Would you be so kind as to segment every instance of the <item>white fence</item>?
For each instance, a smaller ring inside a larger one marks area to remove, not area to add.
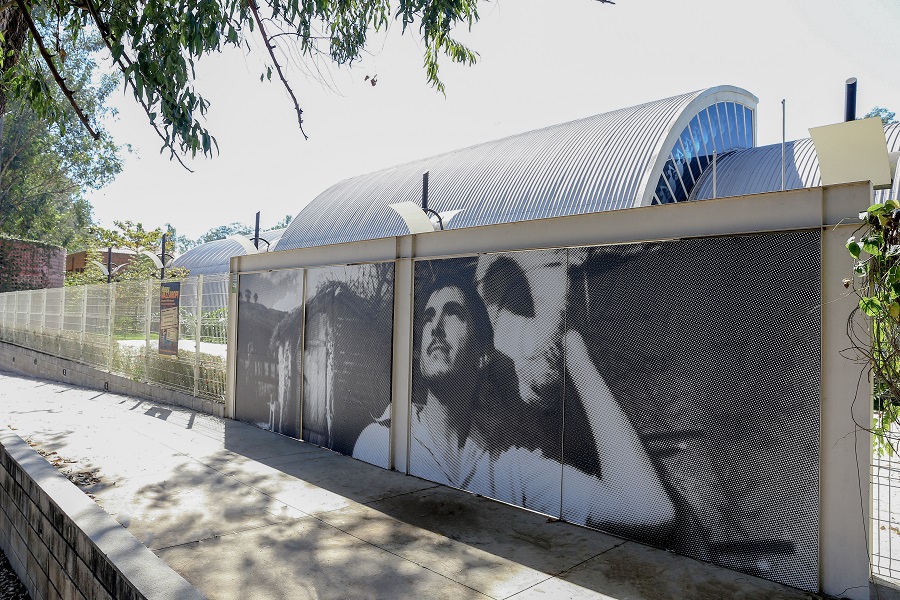
[[[109,372],[168,387],[200,397],[220,402],[224,400],[228,312],[228,274],[187,278],[181,281],[178,357],[162,356],[158,353],[160,281],[152,280],[13,292],[0,294],[0,340],[56,356],[80,362]]]

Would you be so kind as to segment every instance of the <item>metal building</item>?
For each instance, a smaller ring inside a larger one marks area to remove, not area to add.
[[[283,250],[405,234],[407,226],[388,205],[404,201],[422,202],[422,175],[429,171],[429,207],[439,212],[461,210],[446,228],[457,228],[586,213],[687,200],[714,157],[755,146],[757,98],[746,90],[730,86],[718,86],[541,129],[420,160],[342,181],[316,197],[291,223],[275,249]]]
[[[245,236],[236,235],[198,245],[173,260],[169,267],[173,268],[180,267],[186,268],[191,276],[219,274],[229,272],[230,257],[239,256],[258,252],[251,240]],[[259,252],[265,252],[273,249],[286,229],[281,228],[259,233],[260,237],[269,244],[261,242]]]

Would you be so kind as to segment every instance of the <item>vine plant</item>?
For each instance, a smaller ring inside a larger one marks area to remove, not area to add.
[[[851,256],[855,259],[854,270],[856,277],[843,280],[845,287],[851,288],[859,298],[858,309],[868,317],[868,326],[864,332],[855,327],[853,318],[848,319],[848,332],[854,349],[871,371],[874,383],[874,409],[872,429],[875,449],[880,455],[892,456],[897,450],[890,437],[892,424],[900,419],[900,201],[891,200],[883,204],[874,204],[858,216],[864,222],[857,234],[848,240],[846,246]]]

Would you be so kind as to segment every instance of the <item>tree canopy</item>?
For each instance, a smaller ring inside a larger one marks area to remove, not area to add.
[[[70,251],[80,248],[84,231],[91,223],[91,206],[83,196],[87,190],[100,188],[110,182],[121,169],[119,149],[104,131],[99,130],[99,139],[95,140],[81,124],[73,108],[66,101],[60,89],[49,87],[45,91],[48,95],[43,101],[45,110],[50,105],[57,106],[48,123],[46,111],[42,114],[34,109],[25,98],[13,98],[0,118],[2,141],[0,148],[0,232],[16,236],[42,240],[67,247]],[[83,106],[99,117],[106,114],[105,101],[117,83],[116,78],[97,69],[93,56],[102,43],[97,35],[66,39],[70,49],[65,59],[69,80],[78,85],[78,98]],[[34,57],[22,56],[22,64],[33,61]]]
[[[141,222],[125,221],[115,221],[113,230],[94,225],[88,227],[84,249],[87,253],[87,266],[83,272],[67,273],[65,285],[79,285],[95,283],[106,283],[107,275],[104,271],[107,264],[107,252],[110,248],[131,251],[135,257],[123,265],[114,265],[112,279],[117,281],[130,280],[144,280],[159,276],[159,272],[153,261],[142,253],[147,251],[158,256],[161,250],[161,243],[164,232],[162,228],[146,230]],[[186,276],[188,271],[181,269],[167,269],[167,277],[176,278]],[[166,245],[167,258],[171,258],[174,251],[174,242],[167,238]]]
[[[0,113],[4,112],[6,96],[22,100],[40,115],[54,118],[63,108],[49,90],[57,86],[87,129],[95,136],[97,115],[79,97],[78,82],[71,79],[65,57],[72,51],[65,41],[97,30],[108,53],[162,141],[162,149],[180,161],[182,155],[213,154],[217,141],[200,122],[210,104],[194,86],[196,61],[229,45],[250,49],[253,41],[260,41],[268,56],[264,78],[278,77],[289,94],[302,132],[304,113],[282,67],[291,55],[302,61],[329,60],[341,66],[359,59],[371,35],[398,21],[404,33],[414,29],[423,43],[425,80],[443,92],[439,71],[440,59],[473,64],[478,55],[452,36],[456,26],[472,26],[478,19],[477,0],[148,0],[141,2],[117,2],[110,0],[13,0],[0,7],[0,25],[5,53],[0,93]]]
[[[898,122],[895,119],[896,113],[886,108],[876,106],[866,114],[863,118],[879,117],[884,125],[887,125]]]

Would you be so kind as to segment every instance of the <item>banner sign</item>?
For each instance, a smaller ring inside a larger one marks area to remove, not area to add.
[[[179,323],[180,282],[169,282],[161,285],[160,292],[160,319],[158,351],[160,355],[173,356],[177,357],[178,351]]]

